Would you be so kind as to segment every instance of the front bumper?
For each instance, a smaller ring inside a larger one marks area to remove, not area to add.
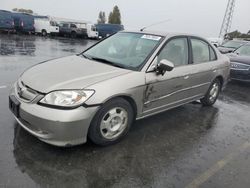
[[[231,69],[230,73],[230,77],[232,81],[233,80],[245,82],[250,82],[250,70],[239,70]]]
[[[36,102],[24,102],[18,95],[14,88],[9,95],[14,95],[20,103],[19,112],[19,117],[14,116],[20,126],[21,125],[27,131],[41,140],[52,145],[65,147],[85,143],[87,139],[88,128],[89,128],[91,121],[98,109],[98,107],[86,107],[88,108],[82,106],[75,109],[67,110],[58,109],[50,108],[38,105]]]

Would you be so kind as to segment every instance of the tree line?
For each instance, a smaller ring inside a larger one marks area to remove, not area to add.
[[[248,39],[250,38],[250,30],[246,33],[242,33],[237,30],[226,34],[224,38],[231,39],[237,38]]]
[[[119,24],[123,23],[121,21],[121,15],[119,7],[116,4],[116,7],[115,5],[113,9],[109,14],[108,19],[108,23],[113,24]],[[104,11],[100,11],[99,14],[98,18],[97,23],[100,23],[105,24],[107,22],[106,15]],[[13,8],[12,10],[16,12],[32,14],[34,13],[33,11],[29,9],[19,8]]]
[[[114,6],[113,11],[110,12],[108,18],[108,23],[111,24],[119,24],[123,23],[121,21],[121,14],[118,6],[116,6],[118,5]],[[98,17],[97,23],[105,24],[107,22],[106,15],[104,11],[100,11]]]
[[[33,11],[30,9],[16,8],[11,9],[16,12],[24,13],[33,14]]]

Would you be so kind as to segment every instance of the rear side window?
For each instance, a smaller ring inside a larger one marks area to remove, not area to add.
[[[210,55],[210,61],[214,61],[217,60],[217,59],[214,49],[210,46],[209,45]]]
[[[187,38],[177,38],[170,40],[165,46],[160,53],[158,57],[158,63],[163,59],[169,60],[170,61],[176,66],[187,65],[188,63],[188,42]]]
[[[209,44],[204,41],[197,39],[191,39],[192,50],[193,54],[193,63],[195,64],[199,63],[208,62],[210,61],[210,51],[209,47],[210,48]]]

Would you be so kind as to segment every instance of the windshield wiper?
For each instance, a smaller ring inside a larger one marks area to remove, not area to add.
[[[116,63],[113,62],[103,58],[93,57],[91,57],[91,60],[93,60],[104,63],[110,65],[117,67],[126,69],[126,67],[120,64]]]
[[[81,54],[79,55],[81,55],[85,58],[91,60],[92,60],[92,57],[88,56],[83,53]]]

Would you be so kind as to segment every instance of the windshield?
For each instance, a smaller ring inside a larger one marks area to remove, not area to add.
[[[240,41],[229,41],[227,42],[222,45],[223,47],[234,48],[235,49],[240,47],[243,43]]]
[[[246,45],[242,46],[235,51],[235,53],[240,54],[238,55],[250,56],[250,45]]]
[[[149,35],[138,33],[127,33],[118,33],[106,39],[83,53],[84,56],[98,61],[107,63],[110,62],[113,66],[118,65],[121,67],[134,70],[138,70],[143,63],[153,50],[160,42],[162,38],[161,36]]]

